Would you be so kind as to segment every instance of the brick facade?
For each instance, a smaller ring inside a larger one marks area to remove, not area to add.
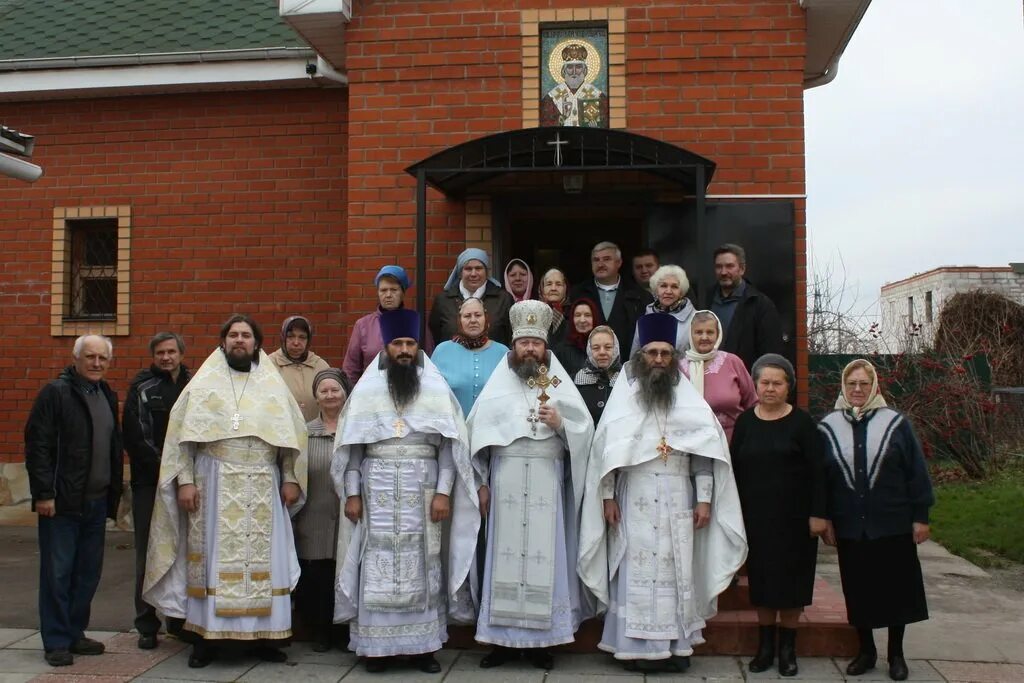
[[[131,334],[116,338],[111,380],[122,397],[130,377],[148,362],[146,339],[165,327],[183,331],[190,345],[188,362],[198,364],[213,345],[216,326],[237,309],[254,313],[266,328],[268,351],[277,347],[277,323],[298,310],[315,319],[314,349],[339,365],[351,323],[372,306],[371,276],[382,264],[399,261],[414,271],[415,182],[403,169],[449,146],[529,123],[524,48],[533,44],[524,29],[551,15],[569,20],[594,3],[565,0],[381,1],[357,3],[346,34],[348,89],[206,94],[176,94],[0,105],[0,121],[38,137],[35,160],[48,174],[33,187],[0,179],[0,222],[7,249],[0,274],[1,334],[19,350],[0,356],[0,462],[20,460],[23,421],[36,391],[69,360],[71,338],[50,336],[50,269],[55,207],[131,206]],[[624,0],[602,9],[608,21],[624,25],[624,57],[614,64],[624,72],[625,106],[614,109],[612,124],[686,148],[718,163],[709,194],[803,196],[805,189],[803,98],[805,17],[795,0],[640,2]],[[456,202],[428,190],[428,293],[432,295],[445,280],[455,255],[468,243],[485,243],[492,230],[487,196]],[[797,311],[805,310],[805,201],[796,198]],[[798,320],[798,365],[806,369],[806,325]]]

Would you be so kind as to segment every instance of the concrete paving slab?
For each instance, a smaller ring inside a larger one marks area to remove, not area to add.
[[[606,675],[617,675],[635,677],[643,675],[628,672],[623,669],[623,665],[615,660],[610,654],[604,653],[582,654],[566,654],[554,653],[554,672],[560,673]]]
[[[909,672],[908,681],[945,681],[944,677],[927,661],[919,659],[911,659],[907,661]],[[857,677],[846,677],[849,681],[866,682],[890,681],[888,674],[888,663],[880,657],[875,668]],[[847,659],[835,659],[836,664],[844,674],[847,666],[851,660]]]
[[[711,680],[719,681],[724,680],[743,680],[743,674],[741,664],[737,658],[729,656],[697,656],[691,658],[691,667],[685,674],[679,674],[659,673],[655,675],[659,683],[679,681]]]
[[[1024,665],[1017,664],[938,661],[932,661],[933,666],[943,676],[952,683],[968,682],[973,683],[1019,683],[1024,680]]]
[[[42,674],[31,679],[31,683],[125,683],[133,679],[129,676],[105,675],[69,674],[60,674],[51,673],[47,674]]]
[[[143,673],[147,678],[158,678],[211,681],[226,683],[233,682],[255,666],[258,662],[254,659],[246,657],[223,657],[217,659],[206,667],[199,669],[190,669],[187,665],[191,647],[165,660]]]
[[[269,663],[261,663],[251,669],[238,679],[239,683],[280,683],[284,681],[291,683],[336,683],[349,671],[332,665],[320,664],[302,664],[289,662],[281,664]]]
[[[834,661],[828,658],[798,658],[798,675],[794,677],[781,677],[775,667],[767,671],[758,673],[745,672],[746,681],[780,680],[821,681],[844,681],[844,676]]]
[[[9,628],[0,628],[0,648],[4,648],[14,643],[34,635],[37,631],[33,629]]]
[[[368,673],[362,661],[354,667],[341,679],[346,683],[370,683],[374,681],[400,681],[407,683],[413,677],[416,683],[438,683],[444,679],[459,656],[459,651],[442,650],[435,655],[442,668],[439,674],[424,674],[413,667],[407,662],[401,660],[382,673]]]
[[[624,683],[628,681],[644,681],[643,675],[632,674],[624,671],[620,674],[597,674],[582,672],[575,673],[551,671],[545,679],[545,683]]]
[[[288,657],[288,663],[326,665],[338,667],[346,671],[356,664],[358,658],[355,653],[333,649],[326,652],[313,652],[311,643],[301,642],[293,642],[290,646],[284,649]]]
[[[22,674],[10,673],[0,673],[0,683],[25,683],[33,678],[36,674],[26,673]]]
[[[4,673],[25,674],[36,674],[48,672],[54,670],[44,660],[42,650],[13,649],[9,648],[0,651],[0,672]]]
[[[496,683],[542,683],[545,679],[543,671],[532,669],[528,671],[505,671],[503,666],[499,674],[493,670],[486,672],[481,669],[472,670],[462,669],[452,669],[444,679],[444,683],[479,683],[486,680]]]
[[[11,649],[26,649],[43,650],[43,645],[41,635],[38,631],[27,630],[31,634],[6,646]],[[85,636],[104,643],[119,635],[119,632],[111,631],[86,631]]]

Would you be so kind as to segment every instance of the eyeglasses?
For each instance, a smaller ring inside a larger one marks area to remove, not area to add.
[[[674,352],[673,350],[662,350],[653,349],[649,350],[645,350],[644,355],[650,359],[671,358]]]
[[[846,387],[850,389],[866,389],[872,387],[872,382],[866,381],[849,381],[845,383]]]

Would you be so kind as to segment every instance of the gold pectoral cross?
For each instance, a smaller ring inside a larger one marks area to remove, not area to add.
[[[397,418],[393,424],[395,431],[394,438],[401,438],[403,435],[403,431],[405,424],[402,418]]]
[[[668,456],[672,449],[667,442],[663,434],[656,449],[660,456],[663,462],[667,462]]]
[[[561,380],[556,376],[548,378],[548,367],[545,365],[540,365],[537,377],[532,377],[527,380],[527,386],[531,388],[541,387],[541,392],[538,397],[538,401],[543,405],[551,398],[546,392],[546,390],[549,386],[557,388],[561,384]]]

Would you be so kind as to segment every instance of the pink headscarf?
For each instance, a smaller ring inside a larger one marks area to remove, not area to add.
[[[517,302],[533,298],[533,285],[534,283],[532,271],[525,261],[514,257],[507,265],[504,271],[504,282],[505,288],[512,296],[515,302]],[[526,289],[523,295],[516,295],[511,289],[509,277],[509,269],[514,265],[521,265],[527,272],[527,284]]]

